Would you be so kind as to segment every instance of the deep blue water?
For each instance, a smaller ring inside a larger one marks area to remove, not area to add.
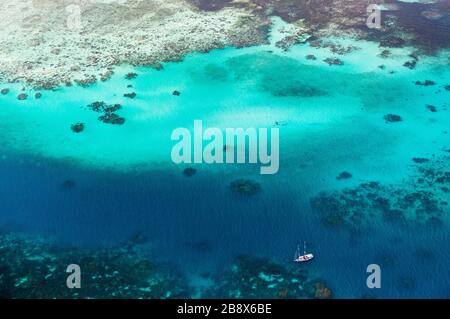
[[[402,228],[383,225],[382,229],[374,227],[360,234],[323,227],[301,198],[297,198],[271,181],[270,177],[262,181],[264,196],[250,199],[238,197],[231,193],[224,183],[223,176],[202,170],[194,179],[186,179],[178,170],[141,173],[120,174],[109,171],[90,171],[67,163],[10,155],[0,164],[0,200],[3,209],[0,222],[6,229],[54,237],[65,243],[90,247],[114,245],[124,241],[137,231],[148,238],[148,256],[181,269],[189,276],[203,272],[215,273],[240,253],[269,257],[284,264],[291,263],[296,244],[303,239],[308,239],[310,248],[317,256],[313,263],[307,265],[311,272],[328,280],[337,297],[358,298],[362,296],[395,297],[449,297],[450,292],[447,279],[449,275],[448,263],[450,238],[446,229]],[[382,288],[374,292],[365,287],[366,276],[365,269],[370,262],[382,265]],[[69,190],[60,186],[67,178],[77,183]],[[413,288],[404,288],[401,280],[414,281]],[[197,249],[200,243],[207,243],[208,249]],[[425,259],[422,250],[431,250]]]

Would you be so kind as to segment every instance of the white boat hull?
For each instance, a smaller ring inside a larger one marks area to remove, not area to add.
[[[313,254],[308,254],[300,256],[293,261],[297,262],[305,262],[309,261],[314,258]]]

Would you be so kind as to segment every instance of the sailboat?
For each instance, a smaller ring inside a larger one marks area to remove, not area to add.
[[[294,262],[305,262],[309,261],[314,258],[314,255],[312,254],[307,254],[306,251],[306,242],[304,242],[304,246],[303,255],[301,255],[300,247],[298,245],[297,250],[295,256]]]

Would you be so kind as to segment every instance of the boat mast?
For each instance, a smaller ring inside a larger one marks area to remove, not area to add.
[[[304,255],[306,255],[306,241],[304,241]]]

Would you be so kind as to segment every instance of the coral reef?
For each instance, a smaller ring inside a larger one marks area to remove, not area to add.
[[[0,298],[27,298],[48,299],[59,298],[156,298],[160,299],[171,298],[184,298],[188,297],[186,284],[182,275],[178,272],[170,271],[164,266],[155,264],[144,257],[139,247],[131,245],[109,249],[92,250],[58,246],[52,242],[37,238],[10,234],[0,236]],[[67,275],[66,271],[67,266],[74,263],[81,266],[82,289],[67,289],[66,284]]]
[[[125,122],[125,118],[122,117],[116,114],[115,112],[123,108],[120,104],[115,104],[109,105],[106,103],[102,101],[96,101],[86,106],[95,112],[102,113],[104,114],[100,116],[99,115],[98,120],[100,121],[107,124],[119,125],[123,125]]]
[[[233,192],[243,195],[255,195],[259,193],[261,189],[260,184],[256,182],[249,180],[243,179],[239,179],[232,182],[231,181],[230,187]]]
[[[437,111],[437,110],[436,106],[432,105],[427,105],[426,108],[431,112],[436,113]]]
[[[327,58],[323,61],[329,65],[336,65],[340,66],[344,64],[345,63],[341,60],[336,58]]]
[[[80,133],[84,130],[85,126],[85,124],[83,123],[76,123],[71,126],[71,130],[75,133]]]
[[[51,240],[39,237],[8,233],[0,235],[0,298],[69,299],[119,299],[123,298],[144,299],[191,298],[190,289],[183,274],[173,268],[149,260],[145,253],[146,238],[137,232],[121,245],[115,247],[91,249],[60,245]],[[202,277],[212,280],[216,283],[202,292],[202,297],[209,298],[273,298],[282,299],[315,298],[332,298],[332,290],[324,281],[312,275],[304,268],[297,265],[282,265],[268,259],[249,256],[239,256],[223,270],[213,276],[207,272],[200,273]],[[68,277],[67,266],[75,263],[81,267],[81,289],[67,289],[66,282]],[[188,245],[200,253],[209,253],[212,248],[208,242],[200,241]]]
[[[423,81],[416,81],[415,84],[419,86],[434,86],[436,83],[434,81],[430,80],[427,80]]]
[[[394,114],[387,114],[383,117],[386,122],[390,123],[401,122],[402,120],[401,116]]]
[[[137,74],[133,72],[129,72],[131,73],[127,73],[125,76],[125,77],[127,80],[131,80],[137,78],[138,74]]]
[[[18,95],[17,98],[19,100],[26,100],[28,97],[28,95],[24,93],[22,93]]]
[[[197,170],[193,168],[187,168],[183,170],[183,172],[184,176],[189,177],[190,177],[194,176],[197,172]]]
[[[352,174],[348,172],[344,171],[345,172],[341,172],[336,178],[337,180],[341,180],[348,179],[352,178]]]
[[[107,124],[119,125],[123,125],[125,122],[125,118],[121,117],[118,115],[114,113],[109,112],[102,115],[97,119],[100,121]]]
[[[231,45],[244,46],[265,42],[268,30],[261,27],[268,19],[254,14],[246,8],[226,8],[205,13],[183,0],[168,0],[164,1],[152,0],[106,1],[80,1],[81,18],[79,25],[71,25],[67,1],[18,0],[13,2],[0,2],[0,46],[6,50],[0,50],[0,82],[20,82],[32,87],[42,89],[51,89],[64,84],[73,82],[85,87],[100,80],[105,81],[112,76],[112,66],[124,64],[162,69],[160,62],[178,60],[188,53],[195,51],[206,51]]]
[[[131,99],[133,99],[138,95],[134,92],[130,93],[123,94],[125,95],[123,96]]]
[[[310,202],[313,209],[319,215],[321,220],[325,225],[334,226],[344,226],[353,229],[359,229],[370,224],[376,219],[380,219],[386,222],[393,222],[408,225],[414,224],[436,226],[441,225],[448,216],[448,191],[450,183],[450,171],[449,162],[450,156],[445,156],[440,159],[413,158],[413,162],[417,164],[415,168],[417,172],[412,178],[399,185],[383,185],[375,181],[360,184],[359,186],[330,192],[323,192],[312,198]]]
[[[216,284],[214,288],[212,297],[238,298],[263,299],[271,298],[280,299],[323,298],[332,298],[332,290],[323,282],[315,278],[310,278],[308,271],[301,267],[295,266],[285,266],[274,262],[268,259],[246,256],[239,256],[234,261],[224,272],[216,278]]]

